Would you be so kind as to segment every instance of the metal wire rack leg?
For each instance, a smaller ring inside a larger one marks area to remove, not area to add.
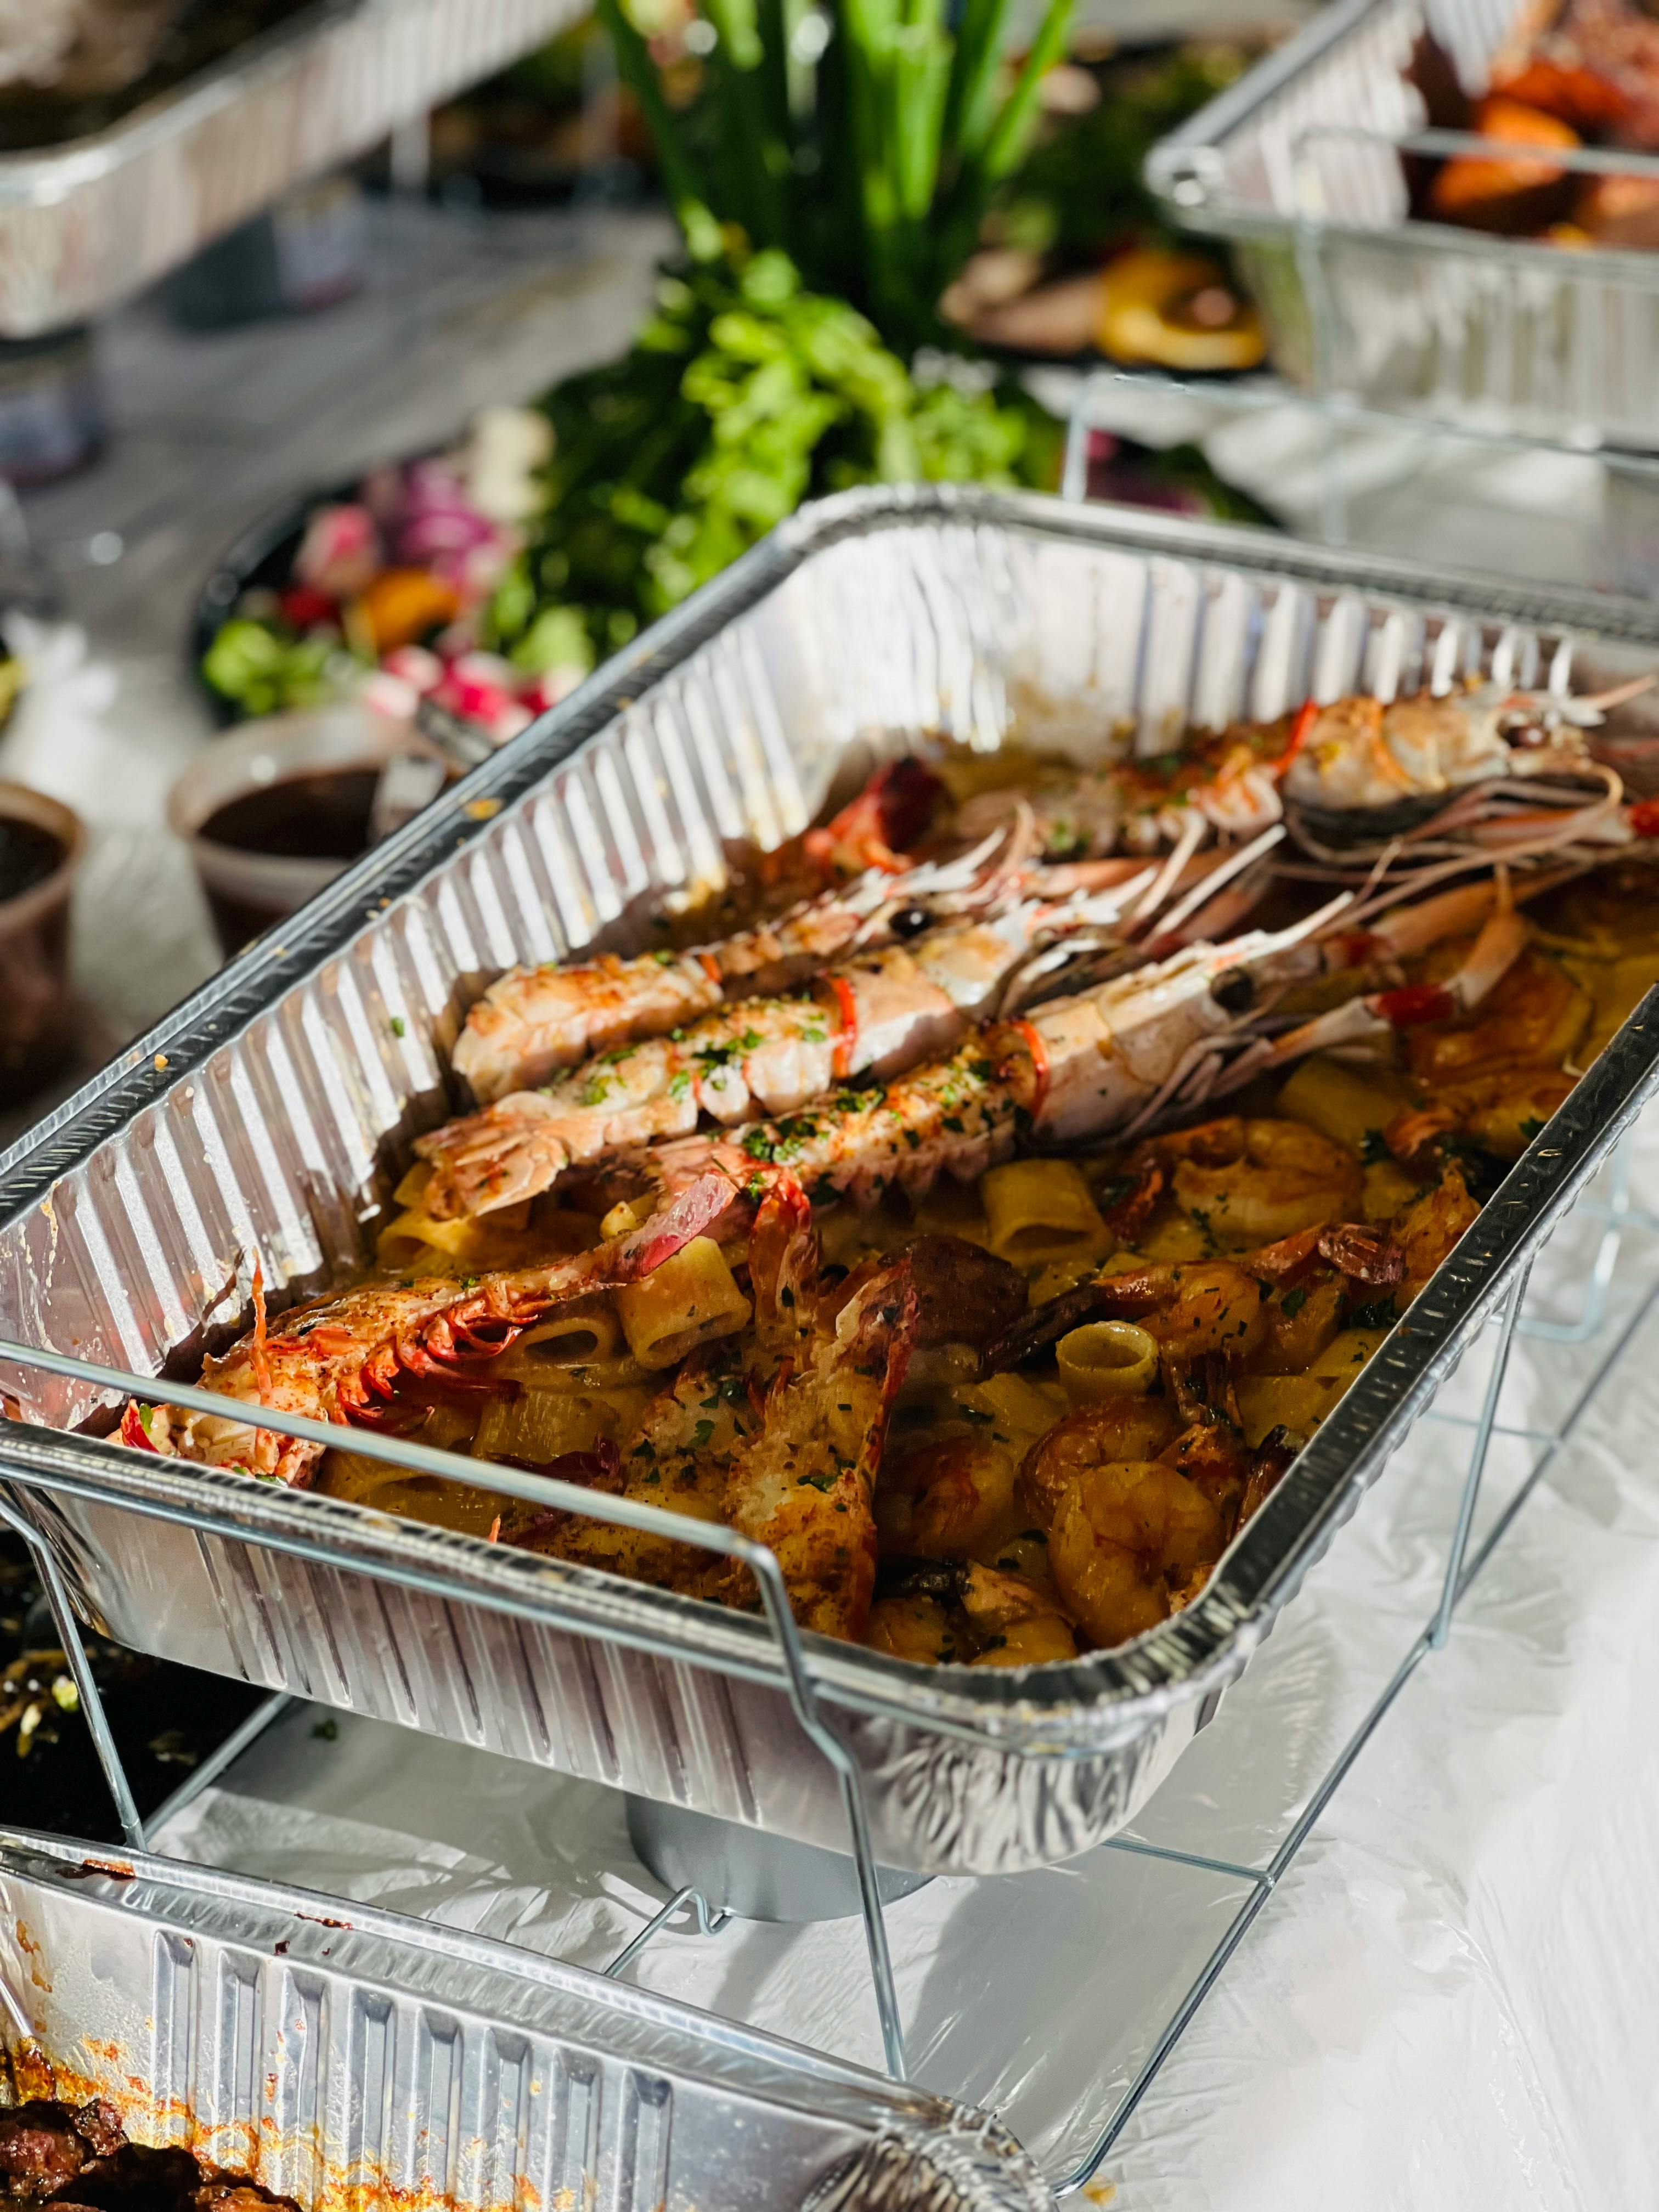
[[[78,1623],[58,1564],[46,1540],[26,1522],[5,1500],[0,1498],[0,1522],[21,1537],[27,1546],[50,1606],[95,1752],[125,1841],[137,1850],[146,1847],[144,1830],[87,1655]]]
[[[690,1885],[678,1889],[602,1971],[605,1978],[618,1978],[626,1967],[684,1908],[690,1908],[699,1934],[707,1938],[718,1931],[732,1916],[725,1910],[711,1910],[701,1892]]]

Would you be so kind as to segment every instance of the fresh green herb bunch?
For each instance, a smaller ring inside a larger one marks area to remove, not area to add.
[[[636,16],[642,0],[597,0],[597,12],[614,39],[619,68],[652,129],[665,185],[695,259],[717,258],[726,228],[735,225],[753,246],[788,252],[812,288],[850,299],[866,311],[889,342],[907,352],[938,334],[937,301],[973,250],[994,193],[1021,163],[1037,122],[1040,80],[1065,52],[1073,0],[1049,0],[1031,46],[1017,73],[1007,67],[1013,0],[702,0],[702,15],[715,40],[706,63],[712,124],[701,131],[672,112]]]
[[[585,661],[605,657],[731,562],[808,497],[869,482],[969,481],[1007,485],[1043,473],[1049,460],[1033,410],[944,380],[922,389],[852,307],[804,289],[793,264],[780,252],[765,252],[742,263],[696,264],[659,280],[656,309],[622,360],[561,383],[543,403],[556,431],[545,514],[492,604],[489,641],[529,670],[571,661],[573,640],[585,633]]]

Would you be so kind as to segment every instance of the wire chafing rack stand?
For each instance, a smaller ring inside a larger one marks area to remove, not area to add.
[[[1302,1849],[1343,1780],[1420,1662],[1447,1643],[1457,1607],[1568,1440],[1608,1373],[1659,1299],[1659,1273],[1601,1352],[1560,1421],[1547,1429],[1509,1425],[1498,1419],[1510,1350],[1517,1336],[1563,1346],[1590,1345],[1605,1324],[1619,1251],[1632,1231],[1659,1237],[1659,1216],[1632,1203],[1626,1143],[1621,1136],[1607,1158],[1607,1196],[1582,1194],[1597,1160],[1584,1162],[1577,1213],[1600,1227],[1576,1316],[1565,1322],[1524,1314],[1533,1253],[1523,1245],[1494,1268],[1483,1326],[1495,1339],[1492,1368],[1478,1411],[1471,1416],[1427,1407],[1422,1419],[1468,1435],[1468,1459],[1434,1610],[1263,1866],[1257,1866],[1121,1836],[1100,1846],[1242,1881],[1247,1893],[1079,2163],[1050,2185],[1064,2198],[1091,2183],[1199,2008]],[[779,1670],[799,1725],[836,1773],[857,1875],[870,1972],[888,2069],[897,2081],[907,2077],[903,2033],[869,1825],[858,1768],[823,1711],[775,1553],[732,1530],[504,1466],[491,1474],[500,1491],[531,1504],[698,1546],[740,1562],[752,1572],[778,1652]],[[64,1581],[45,1537],[0,1498],[0,1520],[25,1540],[40,1571],[125,1838],[134,1849],[147,1849],[147,1835],[108,1724]],[[476,1485],[477,1462],[431,1447],[262,1408],[259,1425],[283,1436],[351,1451],[452,1482]],[[19,1343],[0,1341],[0,1358],[139,1399],[155,1395],[158,1381]],[[266,1699],[148,1824],[152,1834],[227,1767],[294,1700],[280,1694]],[[1478,1547],[1469,1543],[1492,1443],[1500,1437],[1521,1442],[1533,1455],[1525,1473]],[[616,1978],[671,1923],[689,1911],[700,1936],[712,1939],[731,1917],[689,1887],[673,1894],[603,1971]],[[169,1380],[167,1400],[188,1410],[246,1419],[246,1406]],[[375,1578],[441,1595],[434,1579],[417,1570],[375,1565]],[[74,1480],[8,1467],[8,1481],[75,1494]],[[254,1540],[326,1565],[325,1546],[262,1535]],[[133,1504],[130,1509],[191,1526],[183,1508]],[[520,1610],[508,1599],[488,1598],[492,1608],[512,1616]]]

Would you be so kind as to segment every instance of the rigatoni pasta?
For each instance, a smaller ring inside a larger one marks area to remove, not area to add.
[[[1014,1161],[989,1170],[981,1180],[980,1189],[988,1225],[989,1247],[998,1256],[1022,1265],[1039,1265],[1085,1254],[1105,1255],[1113,1241],[1082,1173],[1072,1160],[1036,1158]]]
[[[691,1241],[642,1281],[616,1291],[616,1306],[631,1351],[644,1368],[660,1370],[675,1365],[701,1345],[741,1331],[750,1317],[751,1305],[738,1286],[716,1242],[702,1236]]]
[[[501,1362],[499,1371],[525,1388],[560,1387],[568,1380],[569,1369],[611,1363],[623,1347],[623,1327],[611,1300],[597,1296],[560,1309],[549,1320],[524,1333]]]

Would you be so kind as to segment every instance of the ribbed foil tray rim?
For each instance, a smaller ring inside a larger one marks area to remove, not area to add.
[[[821,547],[887,527],[970,526],[1174,556],[1465,615],[1568,630],[1592,640],[1659,647],[1659,613],[1642,603],[1546,591],[1157,516],[1075,507],[1032,496],[933,486],[856,490],[805,509],[313,902],[276,945],[252,946],[0,1159],[0,1228],[47,1197],[53,1182],[162,1096],[442,866],[506,806],[532,791],[619,711],[774,589]],[[1130,1740],[1172,1708],[1230,1680],[1448,1372],[1524,1258],[1539,1245],[1659,1083],[1659,992],[1654,993],[1608,1046],[1267,1504],[1237,1539],[1198,1602],[1127,1647],[1039,1669],[918,1668],[863,1649],[811,1638],[816,1678],[837,1705],[1036,1756],[1089,1757]],[[198,1470],[178,1476],[92,1439],[0,1423],[0,1464],[24,1480],[302,1553],[336,1522],[331,1563],[428,1588],[702,1664],[778,1683],[781,1663],[763,1622],[558,1563],[516,1559],[462,1535],[387,1521],[331,1501]]]

